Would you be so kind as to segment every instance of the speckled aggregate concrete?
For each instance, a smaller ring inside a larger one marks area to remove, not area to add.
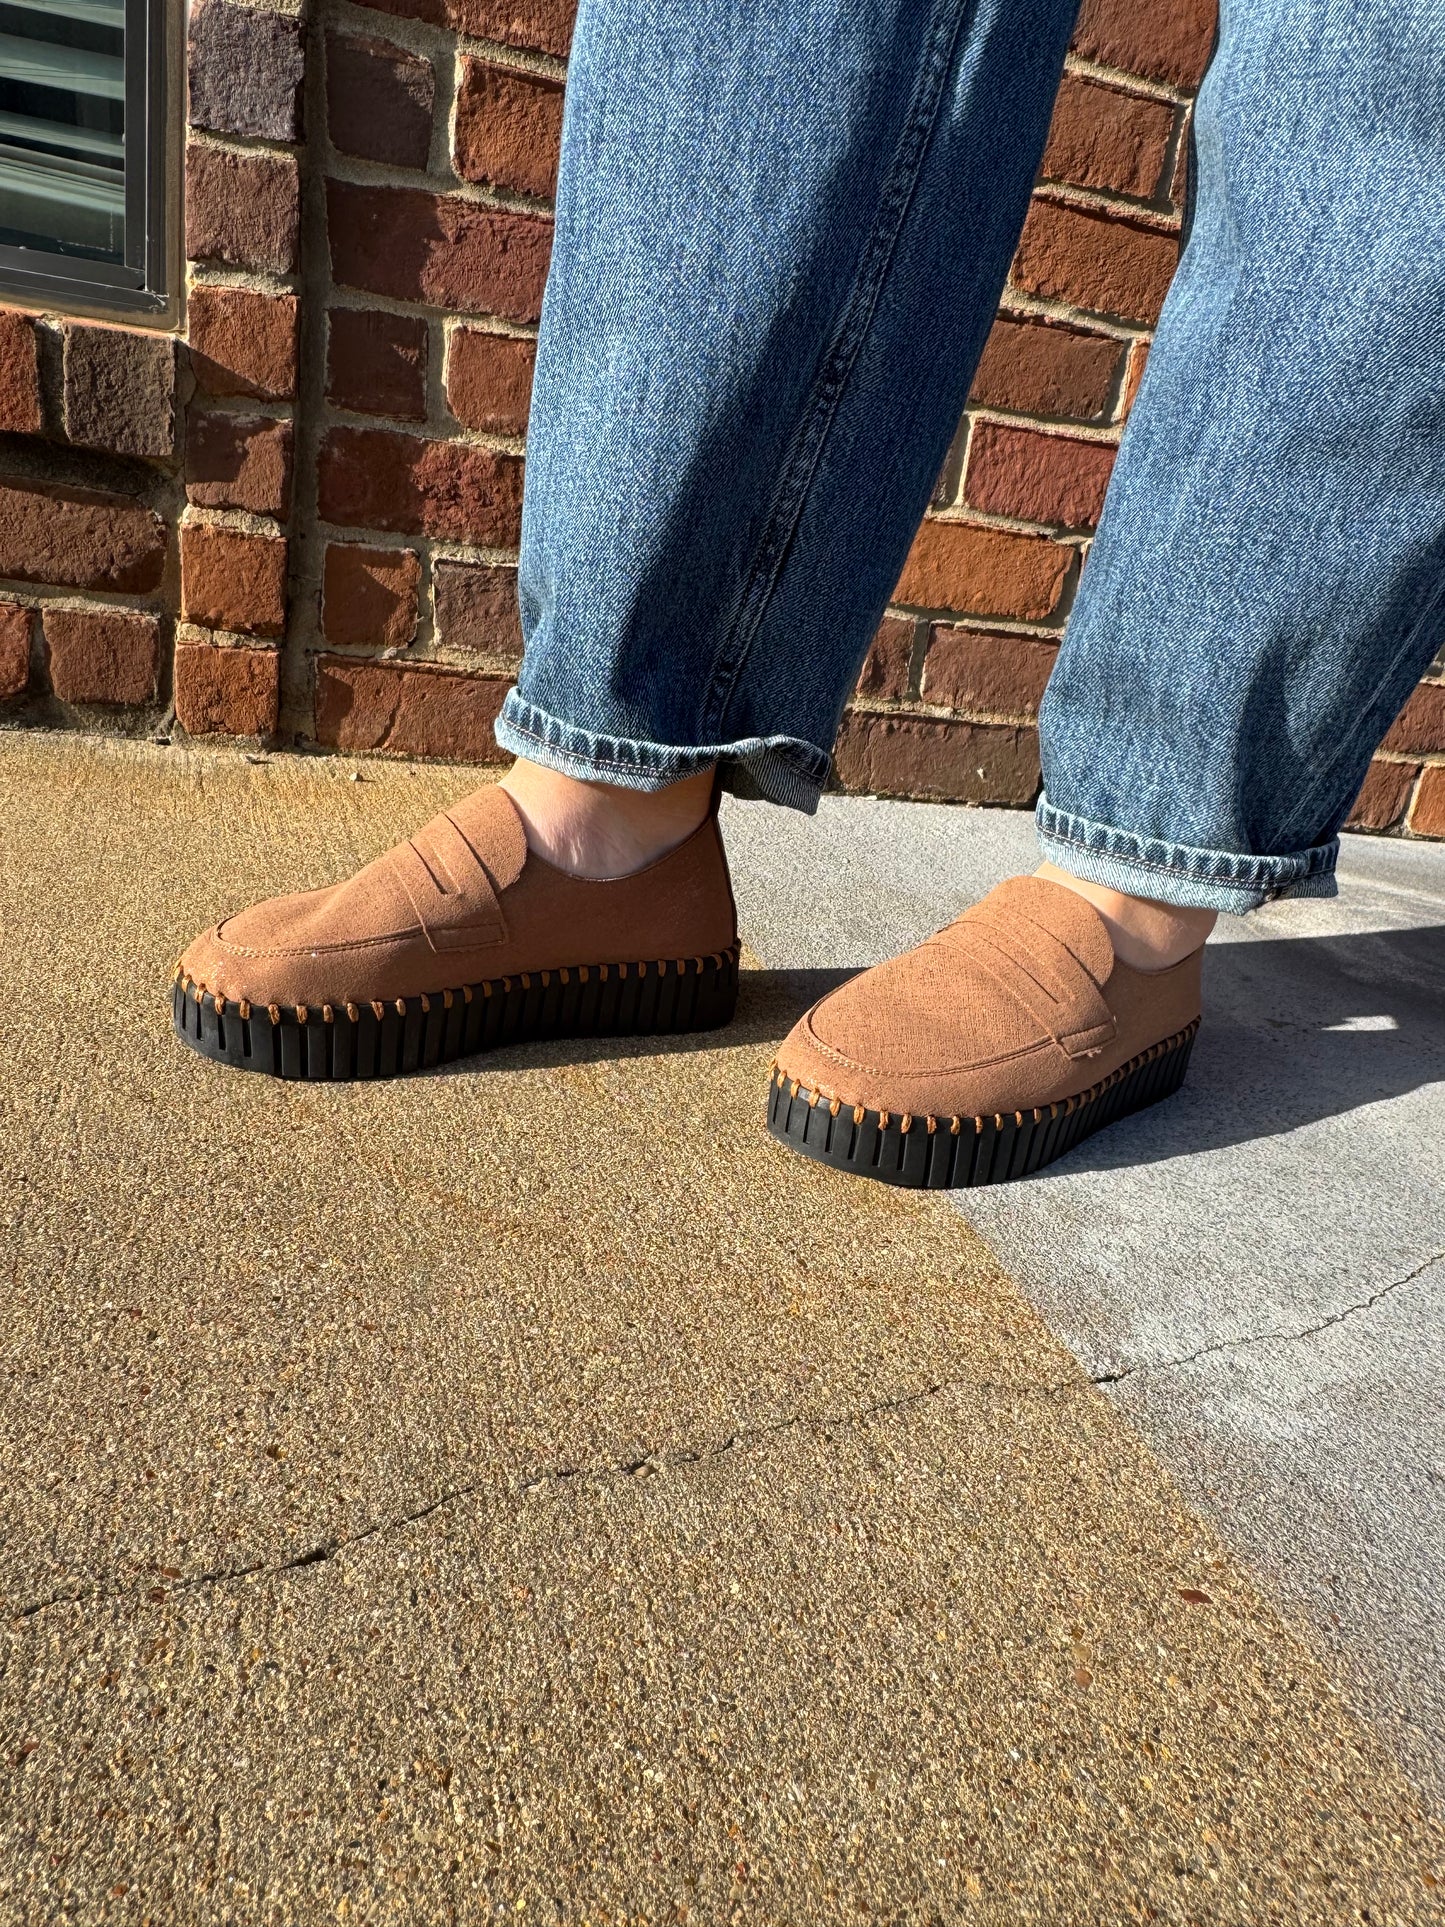
[[[288,1086],[204,1064],[170,1039],[164,990],[169,960],[198,923],[262,890],[340,875],[466,785],[458,772],[219,754],[19,735],[0,738],[0,1204],[7,1266],[0,1417],[0,1918],[7,1922],[810,1922],[1417,1922],[1438,1916],[1442,1832],[1305,1637],[1239,1567],[949,1204],[858,1184],[786,1156],[759,1125],[770,1045],[828,972],[751,970],[736,1026],[715,1038],[530,1049],[383,1087]]]

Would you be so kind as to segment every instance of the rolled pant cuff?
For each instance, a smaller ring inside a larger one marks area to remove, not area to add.
[[[658,790],[716,764],[723,788],[744,798],[766,800],[810,814],[815,812],[832,763],[826,751],[801,739],[784,736],[758,737],[700,746],[679,746],[608,736],[577,727],[522,699],[514,686],[505,699],[493,731],[499,746],[515,755],[578,778],[643,791]]]
[[[1335,869],[1339,848],[1338,839],[1288,855],[1256,856],[1201,848],[1149,838],[1057,810],[1044,795],[1037,804],[1036,819],[1041,850],[1047,859],[1078,877],[1118,891],[1178,906],[1243,914],[1275,900],[1293,897],[1327,897],[1337,895]]]

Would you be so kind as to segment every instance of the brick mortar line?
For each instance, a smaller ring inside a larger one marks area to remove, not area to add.
[[[292,406],[288,401],[241,395],[212,395],[198,387],[186,408],[187,429],[195,415],[215,416],[220,415],[294,423]],[[184,485],[184,445],[180,465]]]
[[[433,66],[460,53],[542,79],[566,81],[567,61],[542,50],[521,48],[419,20],[388,14],[378,16],[376,10],[353,4],[351,0],[331,0],[328,18],[333,26],[371,38],[392,42],[407,51],[432,62]]]
[[[264,137],[219,132],[187,121],[185,129],[185,148],[194,146],[240,157],[262,155],[299,160],[308,142],[287,142]]]
[[[886,614],[921,624],[926,632],[935,627],[962,629],[980,636],[1006,635],[1012,639],[1034,641],[1056,645],[1060,639],[1057,630],[1020,618],[1004,616],[986,617],[967,612],[953,612],[945,618],[937,618],[919,613],[923,605],[889,604]]]
[[[328,138],[308,143],[308,147],[322,148],[326,176],[347,185],[380,190],[422,192],[464,202],[487,212],[501,212],[550,223],[555,213],[553,201],[472,182],[452,172],[435,173],[349,155],[334,148]]]
[[[926,519],[930,522],[958,526],[979,526],[998,532],[1006,532],[1035,537],[1044,536],[1065,547],[1075,547],[1092,537],[1092,527],[1036,523],[983,510],[969,503],[960,503],[943,510],[930,510]]]
[[[968,405],[970,415],[1013,428],[1036,428],[1045,433],[1055,433],[1061,437],[1089,438],[1085,431],[1098,431],[1102,438],[1118,444],[1124,423],[1117,413],[1117,407],[1127,375],[1127,367],[1114,379],[1106,405],[1098,417],[1088,418],[1012,409],[996,403]]]
[[[1034,189],[1030,200],[1066,206],[1078,211],[1124,218],[1134,225],[1156,233],[1178,236],[1182,226],[1182,213],[1176,208],[1167,213],[1152,205],[1107,190],[1081,187],[1074,184],[1042,179]]]
[[[1093,60],[1071,50],[1065,58],[1064,72],[1071,76],[1095,80],[1137,97],[1146,98],[1176,107],[1192,105],[1198,90],[1187,90]]]
[[[1182,237],[1184,216],[1189,184],[1187,172],[1181,183],[1181,198],[1177,205],[1173,201],[1172,192],[1175,181],[1179,178],[1181,157],[1193,122],[1193,106],[1190,102],[1176,111],[1161,171],[1161,194],[1180,219]]]
[[[184,529],[200,526],[219,527],[260,537],[285,539],[286,527],[280,518],[236,507],[221,508],[185,501],[176,519],[177,534]]]
[[[441,402],[441,419],[431,412],[421,421],[351,410],[327,400],[322,403],[319,418],[323,433],[332,428],[359,428],[394,434],[426,443],[466,447],[521,460],[525,451],[524,437],[497,435],[464,427],[446,410],[444,395]],[[432,366],[440,359],[429,354],[428,387],[433,379]],[[439,366],[434,379],[442,381]],[[440,432],[427,433],[433,428]]]
[[[346,284],[330,282],[326,305],[328,310],[340,308],[362,311],[374,309],[402,318],[422,318],[441,322],[450,333],[469,328],[482,332],[536,341],[539,326],[480,311],[470,312],[423,301],[408,301],[400,297],[354,288]]]
[[[970,404],[969,413],[975,423],[989,423],[1014,429],[1024,426],[1036,430],[1042,437],[1064,441],[1081,441],[1098,446],[1119,447],[1122,425],[1116,421],[1089,423],[1072,419],[1005,411],[988,404]]]
[[[184,264],[188,294],[198,288],[256,293],[272,296],[299,294],[298,276],[284,275],[265,270],[249,269],[215,260],[188,260]],[[176,330],[177,339],[187,339],[188,326]]]
[[[260,650],[273,654],[280,654],[284,646],[284,638],[262,636],[249,632],[213,628],[187,618],[177,617],[175,625],[175,642],[177,646],[211,646]]]
[[[143,613],[165,618],[173,615],[171,600],[161,600],[165,593],[164,588],[149,593],[129,592],[110,589],[88,589],[23,581],[19,579],[0,577],[0,598],[36,613],[50,608],[84,610],[93,609]]]
[[[517,568],[519,560],[518,550],[466,543],[419,533],[334,524],[326,521],[317,514],[315,521],[316,532],[322,541],[400,551],[407,548],[417,551],[425,544],[435,561],[453,561],[477,564],[491,568]]]
[[[1150,325],[1100,311],[1086,310],[1056,298],[1035,296],[1012,283],[1007,283],[1002,293],[997,314],[1008,320],[1048,321],[1068,326],[1097,340],[1108,339],[1122,344],[1152,339],[1154,331]]]
[[[1163,219],[1182,220],[1182,211],[1172,198],[1171,190],[1176,166],[1179,126],[1177,122],[1171,129],[1159,175],[1160,185],[1147,197],[1127,194],[1120,190],[1091,186],[1061,177],[1041,175],[1035,185],[1034,194],[1062,191],[1073,194],[1097,196],[1122,211],[1155,215]]]
[[[1036,730],[1038,726],[1038,712],[1014,711],[990,711],[930,703],[926,697],[911,697],[893,703],[869,696],[851,698],[847,707],[850,714],[909,720],[944,722],[962,722],[973,725]]]

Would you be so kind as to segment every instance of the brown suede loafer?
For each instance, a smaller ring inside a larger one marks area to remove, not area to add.
[[[889,1183],[916,1188],[970,1187],[1024,1176],[1048,1164],[1099,1128],[1174,1092],[1182,1082],[1200,1019],[1200,951],[1157,974],[1137,971],[1116,960],[1105,924],[1081,895],[1041,878],[1010,879],[923,945],[859,975],[818,1002],[794,1027],[774,1061],[768,1127],[782,1142],[814,1159]]]
[[[637,873],[615,880],[591,880],[564,873],[529,851],[522,823],[506,791],[490,786],[470,795],[342,884],[259,903],[200,935],[179,959],[173,989],[174,1028],[192,1048],[220,1062],[291,1078],[328,1079],[385,1078],[523,1039],[701,1030],[727,1023],[736,1003],[738,952],[734,903],[715,812],[682,845]]]

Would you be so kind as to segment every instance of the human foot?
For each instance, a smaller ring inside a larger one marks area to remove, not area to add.
[[[1034,873],[1036,877],[1072,890],[1095,908],[1105,925],[1116,958],[1139,972],[1168,969],[1202,947],[1217,922],[1216,911],[1179,907],[1127,894],[1076,877],[1047,861]]]
[[[655,861],[689,837],[709,815],[715,779],[711,768],[655,791],[639,791],[575,778],[520,758],[499,785],[510,795],[524,824],[529,847],[549,863],[574,876],[602,880],[621,878]]]
[[[895,1185],[936,1188],[976,1186],[1029,1174],[1054,1160],[1097,1129],[1176,1090],[1183,1080],[1200,1015],[1200,946],[1164,969],[1137,970],[1116,951],[1104,919],[1082,894],[1043,877],[1018,877],[1004,884],[927,942],[850,980],[812,1007],[780,1047],[770,1083],[768,1122],[774,1136],[808,1157]]]
[[[737,951],[735,911],[716,816],[707,808],[698,827],[667,854],[616,879],[570,875],[530,849],[520,813],[508,791],[492,784],[472,793],[347,881],[325,889],[266,900],[204,932],[182,955],[172,990],[176,1032],[201,1054],[234,1066],[308,1079],[383,1078],[527,1038],[704,1030],[728,1022],[736,999]]]

